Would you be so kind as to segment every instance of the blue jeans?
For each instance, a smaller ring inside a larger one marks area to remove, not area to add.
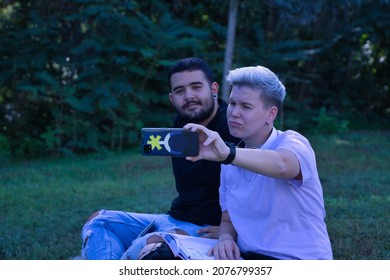
[[[177,220],[166,214],[156,214],[134,213],[120,211],[104,210],[99,210],[99,214],[86,223],[82,230],[82,256],[87,259],[101,260],[116,259],[120,259],[125,253],[133,259],[136,259],[138,253],[146,244],[146,239],[152,234],[147,234],[143,237],[137,238],[144,228],[154,220],[155,221],[153,231],[157,231],[170,232],[176,229],[182,230],[193,236],[200,236],[195,232],[203,226],[196,225],[188,222]]]

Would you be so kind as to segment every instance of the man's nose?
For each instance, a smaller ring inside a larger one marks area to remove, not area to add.
[[[188,100],[194,99],[195,95],[194,97],[194,92],[190,89],[186,89],[185,92],[185,99]]]

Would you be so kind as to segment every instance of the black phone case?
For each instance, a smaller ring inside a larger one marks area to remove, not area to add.
[[[173,156],[177,157],[192,156],[197,156],[199,152],[199,148],[198,133],[189,131],[179,128],[143,128],[141,131],[141,142],[142,154],[146,156]]]

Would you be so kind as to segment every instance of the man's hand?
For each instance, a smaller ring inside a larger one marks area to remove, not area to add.
[[[197,233],[202,237],[205,238],[216,239],[218,238],[218,234],[219,226],[209,226],[205,227],[198,229]]]

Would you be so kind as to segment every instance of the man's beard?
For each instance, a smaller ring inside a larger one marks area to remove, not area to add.
[[[179,115],[185,123],[200,123],[204,121],[209,118],[212,114],[214,110],[215,106],[213,97],[212,99],[207,100],[207,103],[203,105],[200,111],[188,113],[184,113],[183,111],[177,111]]]

